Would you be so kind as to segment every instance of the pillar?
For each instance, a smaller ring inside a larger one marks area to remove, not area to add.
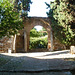
[[[53,51],[53,38],[52,29],[50,35],[51,33],[51,47],[50,51]]]
[[[27,51],[27,35],[25,31],[24,32],[24,49],[26,53]]]
[[[30,37],[30,33],[28,33],[27,38],[27,50],[29,50],[29,45]]]
[[[13,42],[13,51],[15,54],[16,50],[16,34],[15,34]]]
[[[51,48],[51,43],[50,36],[50,32],[48,32],[48,50],[52,49]]]

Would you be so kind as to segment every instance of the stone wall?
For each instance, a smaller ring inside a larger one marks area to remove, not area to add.
[[[53,50],[65,50],[66,48],[66,46],[65,45],[60,43],[60,41],[56,39],[54,39],[53,42]]]
[[[0,53],[3,52],[8,52],[8,49],[11,48],[12,50],[13,46],[13,37],[10,38],[6,37],[2,37],[4,38],[0,39]]]
[[[16,38],[16,50],[17,54],[18,52],[22,53],[25,52],[24,49],[24,36],[22,35],[17,35]]]
[[[48,48],[46,48],[50,51],[55,50],[60,50],[65,49],[65,46],[62,44],[57,40],[53,38],[52,29],[50,25],[51,24],[48,18],[46,17],[29,17],[31,18],[26,18],[28,19],[24,20],[24,29],[19,31],[19,35],[16,36],[16,38],[14,37],[9,38],[5,37],[1,39],[0,40],[0,52],[8,52],[8,49],[11,48],[12,50],[12,52],[21,52],[19,53],[24,52],[28,52],[29,48],[30,33],[30,31],[34,26],[39,25],[43,26],[47,31],[48,35]],[[15,38],[15,42],[14,40]]]
[[[22,33],[21,35],[17,35],[16,42],[16,52],[20,53],[25,52],[24,47],[24,37]],[[59,40],[55,39],[53,39],[53,49],[54,51],[59,50],[65,50],[66,49],[65,45],[60,43]],[[32,49],[34,50],[29,50],[26,52],[39,52],[44,51],[42,52],[49,51],[48,49]]]
[[[5,37],[1,39],[0,40],[0,53],[3,52],[8,52],[8,49],[11,48],[13,53],[13,39],[14,41],[13,37],[9,38]],[[25,52],[24,47],[24,37],[22,33],[21,35],[17,35],[16,40],[16,51],[17,53],[21,53]],[[65,45],[61,44],[59,41],[54,39],[53,44],[53,48],[54,52],[56,50],[62,50],[66,49]],[[32,52],[35,52],[35,50],[32,50]],[[45,51],[45,50],[40,50],[41,51]],[[47,51],[48,51],[47,49],[46,52]],[[38,50],[38,51],[39,51],[39,50]]]

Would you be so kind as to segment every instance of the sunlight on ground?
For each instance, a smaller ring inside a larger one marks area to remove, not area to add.
[[[40,52],[28,53],[10,53],[12,54],[6,53],[1,53],[1,54],[9,56],[18,57],[20,57],[25,56],[34,58],[39,59],[54,59],[59,58],[57,59],[62,58],[60,59],[67,58],[75,58],[75,54],[72,55],[72,53],[71,55],[69,50],[62,50],[64,51],[60,51],[50,52]]]

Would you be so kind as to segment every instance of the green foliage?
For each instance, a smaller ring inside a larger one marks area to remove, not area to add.
[[[40,33],[39,33],[34,27],[30,32],[30,37],[38,37],[42,34]]]
[[[11,3],[7,0],[2,0],[4,1],[0,1],[0,38],[2,38],[4,36],[10,36],[15,34],[19,31],[18,30],[22,29],[23,25],[22,26],[22,21],[23,20],[19,19],[19,15],[15,10],[14,12],[14,7],[12,3]]]
[[[41,29],[43,30],[37,31],[36,28],[33,28],[30,32],[30,49],[39,48],[47,48],[47,45],[48,41],[46,36],[47,34],[47,32],[44,33],[42,32],[47,30],[44,28]]]
[[[39,37],[40,38],[34,37],[35,38],[31,37],[30,40],[30,49],[41,48],[47,48],[47,46],[48,42],[47,37],[43,38]]]
[[[32,4],[31,0],[13,0],[14,8],[16,8],[16,9],[20,14],[22,17],[27,17],[28,13],[29,10],[30,12],[30,4]]]
[[[16,34],[19,30],[23,28],[22,19],[21,17],[27,17],[28,12],[30,9],[30,4],[32,3],[31,0],[0,0],[0,38],[2,38],[4,36],[10,36]]]
[[[38,32],[40,32],[42,36],[46,36],[47,34],[47,30],[45,28],[41,28],[43,29]]]
[[[60,40],[61,42],[62,43],[66,45],[66,46],[75,45],[75,30],[71,29],[71,27],[75,25],[75,17],[74,19],[75,13],[75,1],[73,0],[55,0],[55,1],[50,3],[50,9],[48,13],[47,11],[47,14],[50,19],[52,24],[51,25],[52,28],[54,32],[54,37]]]
[[[45,28],[41,28],[43,29],[39,31],[36,30],[36,28],[33,28],[30,32],[30,37],[39,37],[47,35],[47,32]],[[45,32],[44,33],[44,31],[45,31]]]

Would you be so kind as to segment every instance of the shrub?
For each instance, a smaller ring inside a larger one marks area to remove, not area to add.
[[[44,39],[44,37],[40,38],[41,37],[37,38],[34,37],[33,39],[31,36],[30,41],[30,47],[29,48],[31,49],[38,48],[36,49],[41,48],[47,48],[48,41],[46,36]]]

